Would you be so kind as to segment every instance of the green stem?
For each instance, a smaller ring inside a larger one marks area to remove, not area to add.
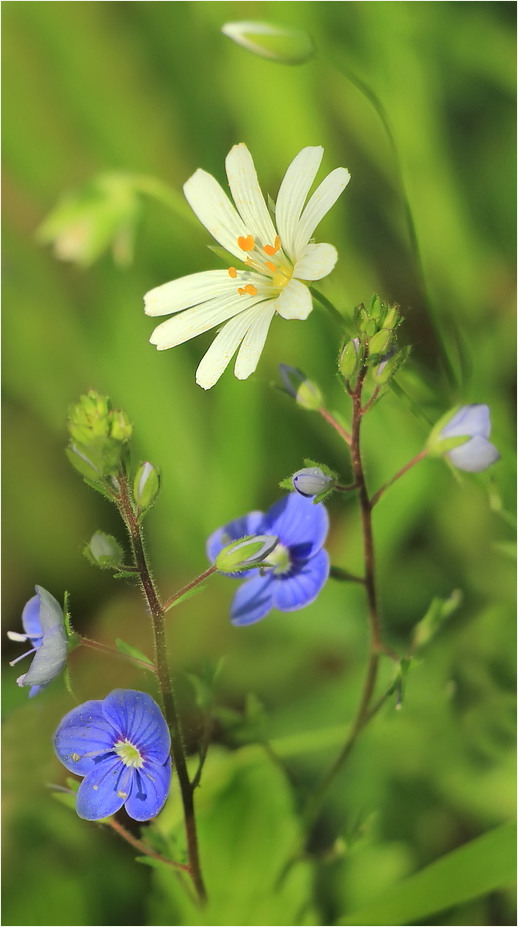
[[[206,901],[206,892],[202,876],[198,851],[193,794],[194,790],[189,778],[180,720],[169,670],[167,655],[164,614],[148,565],[144,547],[142,530],[134,510],[126,476],[119,477],[120,492],[118,499],[118,507],[128,531],[135,562],[138,569],[142,590],[147,602],[152,622],[155,650],[155,662],[165,715],[171,733],[171,753],[180,788],[183,807],[189,865],[189,871],[200,901]]]

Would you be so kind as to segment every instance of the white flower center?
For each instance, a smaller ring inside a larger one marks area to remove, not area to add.
[[[238,247],[248,255],[243,261],[253,270],[270,279],[270,285],[276,293],[270,295],[278,295],[291,279],[293,272],[293,266],[282,250],[282,246],[279,236],[276,236],[274,243],[261,246],[257,243],[253,235],[249,234],[248,236],[240,236],[237,240]],[[255,296],[258,291],[254,283],[246,282],[247,272],[238,272],[235,267],[229,267],[228,272],[230,277],[244,284],[237,287],[238,294]]]
[[[137,747],[136,747],[127,740],[120,741],[114,745],[114,750],[126,766],[138,768],[143,767],[144,760]]]

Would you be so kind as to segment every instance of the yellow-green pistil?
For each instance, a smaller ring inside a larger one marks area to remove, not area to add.
[[[292,566],[289,549],[279,542],[272,552],[268,554],[267,559],[268,564],[272,565],[274,574],[281,575],[288,573]]]
[[[139,768],[143,766],[144,760],[137,748],[126,739],[115,744],[114,749],[125,765],[129,767]]]

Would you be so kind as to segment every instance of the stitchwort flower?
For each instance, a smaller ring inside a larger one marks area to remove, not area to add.
[[[54,597],[42,587],[36,586],[36,595],[29,599],[22,612],[22,625],[25,633],[8,631],[7,635],[13,641],[30,641],[33,648],[12,661],[10,665],[14,665],[27,656],[34,653],[35,655],[28,671],[17,679],[18,686],[30,686],[29,697],[34,697],[62,672],[66,662],[68,643],[65,629],[63,608]]]
[[[265,514],[255,511],[233,521],[213,533],[207,541],[207,552],[210,560],[214,562],[220,551],[232,541],[251,535],[271,535],[279,538],[275,548],[268,554],[267,561],[272,566],[249,570],[246,580],[240,587],[234,597],[231,609],[231,622],[237,626],[245,626],[261,620],[274,608],[284,611],[298,610],[313,602],[323,587],[329,575],[329,556],[322,547],[327,535],[329,524],[327,511],[321,503],[313,504],[311,499],[292,493],[279,500]],[[242,574],[230,574],[234,578],[242,578]]]
[[[317,226],[349,182],[350,174],[345,168],[336,168],[321,183],[306,203],[307,198],[323,156],[322,147],[308,147],[299,152],[288,168],[278,193],[274,223],[260,189],[252,157],[242,142],[232,148],[226,160],[226,172],[235,207],[217,181],[201,168],[184,184],[185,196],[196,215],[211,234],[238,262],[240,266],[195,273],[162,285],[148,292],[145,297],[145,311],[149,316],[174,315],[154,329],[150,341],[160,350],[174,347],[226,322],[198,367],[195,381],[205,389],[213,387],[239,347],[234,370],[237,379],[245,379],[256,369],[273,316],[277,313],[286,319],[306,319],[313,308],[307,283],[328,276],[337,261],[337,251],[330,243],[315,244],[311,239]]]
[[[495,446],[488,440],[491,432],[490,409],[486,404],[474,404],[460,407],[452,416],[451,412],[437,423],[430,436],[428,443],[428,448],[430,453],[437,456],[445,454],[458,469],[470,472],[478,472],[486,469],[498,460],[500,455]],[[464,441],[452,447],[454,440],[464,437]]]
[[[54,744],[56,755],[68,770],[84,778],[77,791],[76,808],[79,817],[88,820],[99,820],[115,813],[124,805],[129,816],[138,821],[145,821],[158,815],[166,800],[171,780],[170,733],[160,708],[150,695],[139,691],[119,689],[113,691],[103,700],[91,700],[73,709],[62,720],[54,736]]]

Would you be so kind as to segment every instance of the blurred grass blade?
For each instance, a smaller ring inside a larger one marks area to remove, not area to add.
[[[371,925],[375,924],[394,925],[414,924],[440,912],[470,901],[502,887],[512,885],[516,875],[516,826],[513,821],[500,826],[453,851],[388,890],[375,901],[362,909],[337,921],[341,925]]]

